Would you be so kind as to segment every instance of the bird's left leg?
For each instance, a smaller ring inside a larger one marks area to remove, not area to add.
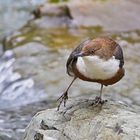
[[[68,91],[70,87],[71,87],[73,83],[76,79],[78,77],[74,77],[74,78],[66,90],[58,99],[59,102],[60,100],[58,107],[57,106],[57,110],[58,112],[61,105],[63,101],[64,102],[64,106],[65,106],[68,99]]]
[[[95,99],[96,104],[103,104],[108,101],[106,100],[102,100],[102,94],[103,88],[103,84],[101,84],[100,95],[101,96],[97,96]]]

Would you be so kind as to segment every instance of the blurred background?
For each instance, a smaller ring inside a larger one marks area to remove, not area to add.
[[[49,108],[56,107],[56,100],[62,93],[65,90],[71,79],[66,73],[66,69],[65,65],[68,57],[73,48],[74,48],[82,41],[88,38],[88,37],[93,38],[101,36],[107,36],[112,38],[118,42],[122,47],[124,52],[126,75],[120,82],[112,86],[105,87],[103,92],[105,99],[116,100],[130,105],[134,105],[140,107],[140,28],[140,19],[139,15],[140,11],[140,0],[59,0],[0,0],[0,140],[19,140],[22,136],[26,127],[32,118],[38,111]],[[99,93],[100,85],[95,83],[90,83],[77,80],[71,89],[69,94],[70,98],[93,98]]]

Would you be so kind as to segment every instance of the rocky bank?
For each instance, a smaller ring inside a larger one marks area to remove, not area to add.
[[[109,101],[102,106],[99,105],[95,107],[96,106],[91,105],[93,101],[94,100],[78,100],[80,101],[73,102],[74,106],[68,105],[67,109],[63,109],[57,113],[56,108],[45,110],[40,112],[35,115],[26,129],[25,134],[23,140],[129,140],[139,140],[140,138],[140,111],[136,108],[131,106],[131,107],[121,102]]]

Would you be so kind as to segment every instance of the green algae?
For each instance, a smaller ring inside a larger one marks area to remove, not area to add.
[[[55,3],[64,2],[68,2],[68,0],[49,0],[50,3]]]
[[[66,28],[39,28],[34,25],[29,24],[20,29],[19,34],[11,35],[10,40],[9,38],[6,42],[6,49],[9,49],[24,45],[25,44],[29,42],[39,42],[43,44],[47,47],[54,48],[71,48],[78,44],[82,40],[86,39],[90,37],[93,38],[97,36],[100,36],[102,33],[103,32],[101,27],[100,26],[90,27],[81,27],[76,29]]]

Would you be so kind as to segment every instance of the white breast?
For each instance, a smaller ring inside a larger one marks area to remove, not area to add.
[[[76,63],[77,68],[81,74],[82,73],[85,77],[87,77],[91,79],[98,79],[103,80],[108,79],[114,76],[118,70],[119,69],[119,65],[120,61],[115,59],[114,55],[111,59],[107,60],[107,61],[102,59],[97,56],[86,56],[84,57],[78,57],[77,64]]]

